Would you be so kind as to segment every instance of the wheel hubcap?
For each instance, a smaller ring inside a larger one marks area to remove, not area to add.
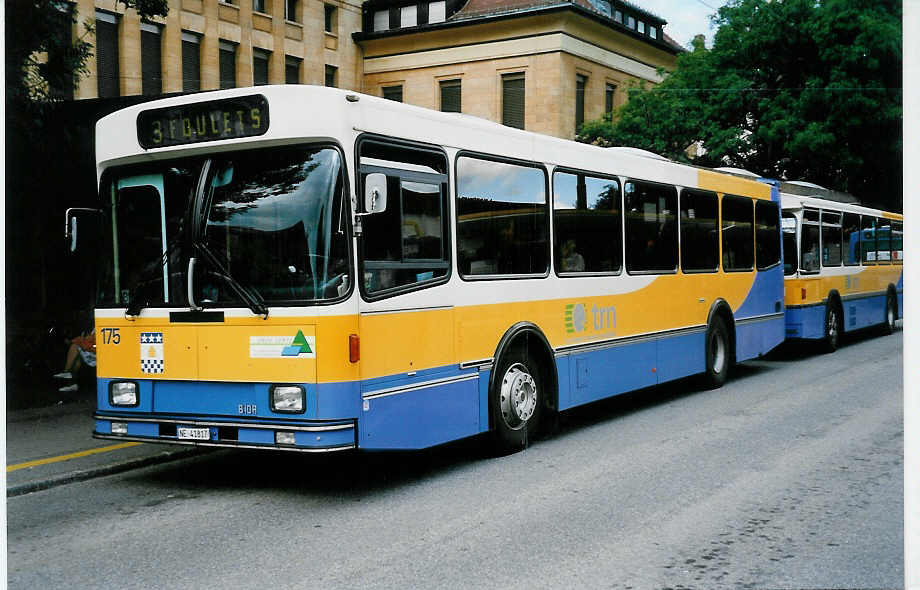
[[[831,309],[828,314],[828,327],[827,325],[828,336],[832,341],[836,341],[838,333],[837,316],[835,310]]]
[[[711,335],[710,348],[712,356],[712,371],[717,374],[721,373],[724,368],[726,355],[726,348],[721,333],[715,332]]]
[[[523,364],[517,363],[508,368],[503,378],[500,393],[500,407],[503,419],[507,426],[513,430],[521,429],[533,415],[536,409],[538,393],[535,381]]]

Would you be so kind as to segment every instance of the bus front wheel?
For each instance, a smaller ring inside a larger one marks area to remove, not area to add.
[[[722,318],[716,314],[707,329],[705,346],[706,362],[705,383],[708,388],[715,389],[721,387],[726,381],[731,358],[728,331]]]
[[[529,443],[529,436],[536,435],[544,404],[544,395],[542,379],[534,361],[520,348],[515,348],[504,355],[497,369],[490,397],[490,407],[493,419],[493,436],[497,452],[503,453],[513,453],[526,447]]]

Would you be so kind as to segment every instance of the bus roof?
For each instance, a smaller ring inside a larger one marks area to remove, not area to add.
[[[815,196],[810,196],[796,195],[784,192],[780,192],[782,210],[795,210],[806,208],[826,209],[836,211],[853,213],[887,218],[897,220],[903,220],[903,215],[896,213],[889,212],[854,204],[825,199]]]
[[[467,114],[442,112],[341,89],[304,85],[275,85],[221,90],[167,98],[128,107],[100,119],[96,128],[97,175],[110,165],[237,149],[246,145],[256,146],[299,141],[341,141],[365,132],[481,153],[489,153],[523,160],[692,187],[769,199],[771,187],[761,183],[674,162],[642,150],[604,148],[513,128]],[[137,118],[143,111],[222,99],[262,94],[268,100],[270,119],[268,131],[258,136],[147,149],[140,145],[137,135]]]

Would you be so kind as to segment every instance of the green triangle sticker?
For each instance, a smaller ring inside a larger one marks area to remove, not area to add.
[[[306,339],[301,330],[298,331],[292,342],[292,346],[299,346],[300,348],[299,353],[313,353]]]

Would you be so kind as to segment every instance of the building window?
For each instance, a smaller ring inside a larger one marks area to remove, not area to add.
[[[142,88],[142,95],[156,95],[162,93],[162,68],[161,45],[161,34],[159,26],[147,23],[141,23],[141,54]]]
[[[67,3],[52,5],[56,9],[53,14],[55,34],[61,39],[60,51],[49,51],[48,64],[56,64],[68,59],[69,49],[73,43],[73,7]],[[72,100],[74,96],[74,75],[63,75],[48,79],[50,96],[57,99]],[[60,68],[60,70],[67,70],[70,68]]]
[[[627,19],[627,26],[632,29],[636,29],[636,21],[634,17],[630,16]]]
[[[302,60],[298,58],[290,56],[286,56],[285,61],[285,84],[296,84],[300,83],[300,73]]]
[[[611,3],[607,0],[591,0],[591,3],[596,10],[601,13],[608,17],[612,16],[611,15]]]
[[[219,41],[219,65],[220,89],[236,88],[236,44],[225,41]]]
[[[502,75],[502,124],[521,129],[525,129],[525,78],[523,73]]]
[[[614,20],[619,23],[623,23],[623,15],[621,11],[619,10],[615,10],[614,13]]]
[[[576,135],[584,122],[585,112],[585,89],[587,82],[587,76],[576,74],[575,115],[575,129]]]
[[[445,80],[440,82],[440,110],[443,112],[462,112],[461,107],[461,79],[455,79],[453,80]]]
[[[118,16],[113,14],[96,11],[96,45],[95,50],[97,62],[97,85],[98,95],[101,99],[120,96],[120,84],[118,38]]]
[[[446,2],[443,0],[432,2],[428,4],[428,23],[435,23],[444,22],[446,19]]]
[[[337,11],[336,7],[328,4],[324,4],[324,30],[328,33],[337,33]]]
[[[390,28],[389,23],[389,10],[379,10],[374,13],[374,18],[373,29],[375,32],[388,30]]]
[[[182,57],[182,64],[183,92],[196,92],[201,90],[200,67],[200,37],[196,34],[183,31],[181,35]]]
[[[265,0],[253,0],[253,11],[260,13],[266,13],[266,4]]]
[[[657,28],[653,26],[649,26],[649,36],[654,39],[658,38],[657,32]]]
[[[609,83],[605,84],[605,112],[604,119],[609,123],[612,119],[612,115],[614,107],[614,101],[616,89],[616,85]]]
[[[262,49],[254,48],[253,51],[253,81],[254,85],[268,85],[270,52]]]
[[[337,66],[327,65],[325,67],[325,86],[330,87],[337,87]]]
[[[638,21],[638,32],[644,34],[645,32],[645,23],[642,21]]]
[[[413,27],[417,25],[417,9],[416,5],[412,5],[408,6],[400,7],[400,28]]]
[[[293,22],[300,22],[297,13],[297,0],[285,0],[285,20]]]
[[[397,102],[403,102],[403,87],[400,85],[382,87],[382,95],[384,99],[391,100]]]

